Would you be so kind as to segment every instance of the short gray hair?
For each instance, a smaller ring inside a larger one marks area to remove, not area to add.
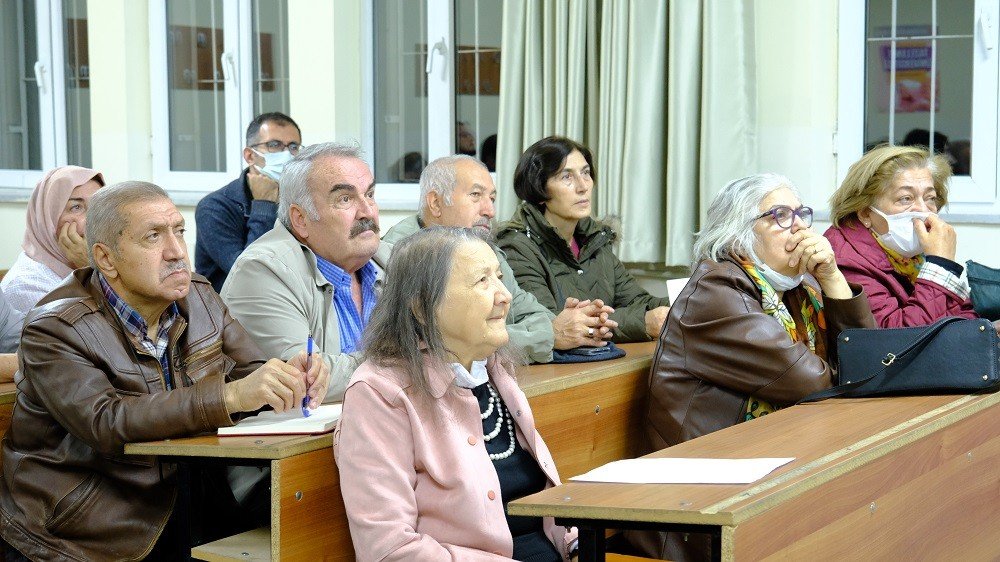
[[[481,161],[471,156],[463,154],[447,156],[436,159],[427,165],[422,172],[420,178],[420,190],[419,211],[422,215],[426,210],[427,195],[432,192],[438,193],[443,199],[446,205],[452,205],[452,196],[456,183],[456,168],[459,163],[466,161],[474,163],[482,168],[487,169]]]
[[[92,197],[88,205],[85,230],[90,266],[97,269],[93,254],[93,245],[100,243],[116,251],[120,237],[128,227],[130,217],[123,212],[128,205],[165,199],[170,200],[168,194],[160,187],[151,183],[139,181],[125,181],[98,190]]]
[[[313,196],[309,189],[308,180],[316,160],[329,157],[362,159],[362,154],[359,146],[328,142],[315,144],[304,148],[284,166],[279,182],[279,198],[277,214],[278,218],[287,229],[292,230],[290,215],[290,209],[293,204],[299,206],[310,220],[318,220],[319,216]]]
[[[382,366],[400,368],[408,375],[415,388],[427,392],[429,387],[423,353],[445,364],[453,361],[445,345],[436,314],[442,305],[452,268],[455,252],[462,244],[475,241],[484,242],[495,250],[495,246],[475,229],[436,226],[421,229],[395,244],[387,267],[384,288],[376,304],[364,333],[362,350],[364,358]]]
[[[744,256],[751,259],[758,258],[754,247],[757,239],[753,229],[753,219],[761,214],[760,203],[772,192],[782,187],[790,189],[798,197],[798,191],[789,179],[781,175],[770,173],[764,173],[745,177],[731,181],[719,192],[708,209],[706,223],[697,236],[694,246],[694,254],[695,264],[706,259],[717,261],[723,258]]]

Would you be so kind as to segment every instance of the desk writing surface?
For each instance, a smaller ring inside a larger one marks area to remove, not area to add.
[[[149,442],[125,444],[125,454],[203,457],[260,459],[281,459],[325,448],[332,447],[332,432],[318,435],[222,436],[212,435],[164,440]]]
[[[656,346],[656,341],[625,344],[616,344],[627,352],[622,358],[605,361],[585,363],[541,364],[531,365],[518,371],[517,377],[519,385],[528,398],[560,391],[616,376],[633,370],[648,370],[652,362],[652,355]]]
[[[732,458],[765,457],[796,457],[794,461],[778,469],[760,481],[745,485],[674,485],[618,484],[571,482],[510,503],[510,515],[544,515],[557,517],[715,525],[735,525],[795,495],[809,490],[896,448],[902,447],[942,427],[973,415],[1000,403],[1000,394],[977,396],[932,396],[831,400],[784,409],[750,422],[736,425],[649,455],[661,457],[709,457]]]

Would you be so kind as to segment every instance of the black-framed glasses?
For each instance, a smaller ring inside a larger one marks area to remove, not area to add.
[[[779,205],[771,208],[753,219],[755,221],[765,217],[770,216],[774,219],[778,226],[785,229],[791,228],[794,222],[794,217],[798,216],[807,227],[811,227],[813,220],[813,208],[804,206],[794,209],[785,205]]]
[[[271,140],[269,141],[248,145],[252,148],[263,146],[266,152],[271,153],[276,153],[281,152],[287,149],[291,155],[296,155],[302,147],[299,143],[295,142],[285,143],[279,140]]]

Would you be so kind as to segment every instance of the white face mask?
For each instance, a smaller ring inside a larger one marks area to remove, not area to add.
[[[753,260],[755,266],[761,275],[772,287],[775,291],[782,292],[793,289],[801,284],[805,274],[800,274],[792,277],[782,274],[774,270],[762,261],[755,257]]]
[[[262,153],[252,148],[251,149],[254,153],[264,158],[265,166],[261,167],[257,167],[260,172],[275,181],[279,181],[285,164],[289,162],[293,157],[291,153],[287,150],[275,153]]]
[[[904,257],[910,258],[922,253],[923,249],[919,239],[916,235],[912,219],[917,218],[924,220],[933,213],[927,212],[904,212],[891,215],[887,215],[874,207],[869,208],[888,222],[888,233],[880,235],[876,233],[883,245]]]

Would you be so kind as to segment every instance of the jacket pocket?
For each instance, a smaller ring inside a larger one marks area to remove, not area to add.
[[[56,536],[64,536],[63,531],[70,531],[70,536],[72,536],[73,523],[86,516],[92,508],[97,496],[98,485],[101,477],[98,473],[91,473],[89,476],[57,502],[54,508],[53,513],[46,524],[46,529]]]
[[[192,384],[206,377],[218,374],[228,379],[230,373],[236,365],[235,361],[222,351],[223,343],[221,339],[207,346],[192,353],[185,361],[184,375],[187,379],[184,384]]]

